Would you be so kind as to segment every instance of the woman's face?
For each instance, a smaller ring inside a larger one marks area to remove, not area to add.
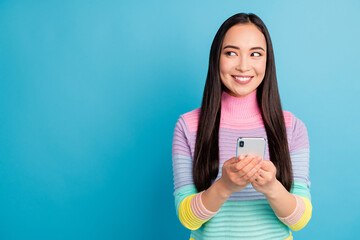
[[[225,35],[221,49],[219,69],[222,82],[227,88],[226,92],[233,96],[239,97],[243,97],[253,92],[262,82],[265,74],[267,54],[266,43],[265,37],[262,33],[254,24],[250,23],[251,24],[238,24],[231,27]]]

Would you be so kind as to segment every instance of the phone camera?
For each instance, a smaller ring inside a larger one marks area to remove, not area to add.
[[[244,141],[240,141],[239,144],[240,147],[244,147]]]

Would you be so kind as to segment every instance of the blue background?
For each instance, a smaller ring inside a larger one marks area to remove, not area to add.
[[[262,18],[269,30],[274,47],[279,87],[283,108],[294,113],[307,125],[310,142],[310,177],[312,184],[313,217],[305,229],[294,233],[295,239],[348,239],[355,237],[360,216],[358,205],[360,201],[358,176],[359,168],[359,84],[360,1],[183,1],[171,2],[162,0],[148,1],[76,1],[0,1],[0,239],[188,239],[190,231],[181,225],[176,216],[174,202],[171,150],[174,127],[179,116],[200,106],[206,77],[211,42],[222,22],[237,12],[253,12]]]

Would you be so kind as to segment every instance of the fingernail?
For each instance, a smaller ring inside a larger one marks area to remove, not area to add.
[[[244,156],[242,154],[240,157],[240,160],[243,160],[244,158]]]

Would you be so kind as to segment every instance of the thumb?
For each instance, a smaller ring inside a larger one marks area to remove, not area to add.
[[[233,157],[231,158],[226,161],[225,160],[224,166],[236,163],[237,162],[237,158],[235,157]]]

